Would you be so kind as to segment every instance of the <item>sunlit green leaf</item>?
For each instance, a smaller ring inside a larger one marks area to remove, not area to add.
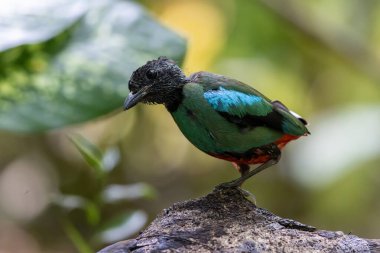
[[[119,163],[120,159],[120,151],[118,147],[114,146],[109,148],[108,147],[104,153],[102,160],[103,169],[106,171],[110,171],[114,169],[117,164]]]
[[[96,225],[99,223],[100,219],[100,211],[98,207],[95,203],[90,200],[77,195],[72,195],[58,194],[53,196],[51,200],[52,203],[64,209],[65,210],[70,211],[74,209],[80,209],[84,211],[87,219],[88,223],[92,225]]]
[[[19,52],[19,57],[16,52],[14,57],[22,59],[30,55],[34,57],[29,58],[26,66],[4,66],[0,70],[0,128],[12,131],[21,131],[28,132],[45,130],[91,119],[122,107],[123,101],[128,93],[127,85],[131,72],[148,60],[164,55],[181,62],[185,52],[185,41],[180,37],[155,21],[137,4],[129,1],[113,0],[107,1],[95,0],[90,2],[89,9],[72,30],[65,47],[54,55],[46,55],[45,44],[41,44],[39,48]],[[46,24],[48,27],[50,18],[46,15]],[[24,20],[24,16],[19,16],[20,20]],[[57,10],[62,7],[57,4]]]
[[[85,209],[86,213],[86,217],[89,224],[93,225],[97,225],[99,223],[100,219],[100,211],[97,205],[94,205],[96,204],[90,201],[87,201],[86,204]]]
[[[57,194],[52,197],[51,202],[60,207],[61,207],[66,210],[70,210],[80,208],[85,208],[87,200],[80,196],[74,195],[69,195]]]
[[[154,198],[157,194],[155,189],[151,186],[145,183],[135,183],[137,184],[125,185],[117,185],[115,184],[107,186],[107,187],[102,193],[102,198],[105,203],[112,203],[126,200],[130,200],[142,198]]]
[[[57,0],[53,1],[47,0],[32,1],[16,0],[2,0],[0,3],[0,14],[1,18],[0,27],[0,34],[2,34],[0,42],[0,52],[12,48],[22,45],[38,43],[45,41],[52,38],[57,35],[77,21],[88,11],[88,1],[82,0]]]
[[[83,137],[79,135],[75,134],[70,134],[69,138],[73,143],[82,155],[86,162],[100,174],[103,174],[104,170],[102,164],[102,152],[93,144]]]
[[[75,226],[68,220],[66,219],[62,222],[63,228],[66,234],[72,242],[76,248],[79,253],[90,253],[94,252],[89,245],[83,236]]]
[[[96,236],[97,241],[105,243],[109,243],[128,238],[139,231],[145,224],[147,220],[147,216],[145,212],[141,211],[134,211],[132,212],[126,212],[118,215],[108,221]]]

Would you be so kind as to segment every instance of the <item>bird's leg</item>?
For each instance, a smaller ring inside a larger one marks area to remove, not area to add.
[[[241,175],[242,176],[243,176],[249,172],[250,168],[250,166],[248,164],[244,163],[238,163],[234,162],[232,163],[236,169]]]
[[[274,165],[274,164],[278,163],[279,159],[279,156],[278,158],[274,158],[262,164],[251,171],[247,171],[246,173],[242,173],[242,176],[239,178],[230,182],[228,182],[221,185],[224,187],[240,187],[246,180],[260,172],[269,167]]]
[[[249,171],[250,170],[250,166],[248,164],[244,163],[239,163],[233,162],[233,164],[234,166],[241,175],[241,177],[245,176]],[[248,191],[244,190],[240,188],[236,188],[247,198],[251,198],[254,204],[255,203],[256,205],[256,199],[254,195]],[[225,184],[227,183],[221,184],[222,187],[230,187],[226,185]]]

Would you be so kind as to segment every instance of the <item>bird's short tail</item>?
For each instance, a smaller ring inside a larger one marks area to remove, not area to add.
[[[308,123],[308,122],[295,112],[291,111],[283,104],[280,101],[276,100],[277,101],[272,101],[272,104],[275,110],[279,113],[284,117],[284,129],[286,133],[293,135],[305,135],[310,134],[310,133],[306,127]],[[291,115],[293,117],[288,117]]]
[[[290,113],[300,121],[306,126],[308,125],[308,122],[306,120],[296,113],[290,110],[289,111]]]

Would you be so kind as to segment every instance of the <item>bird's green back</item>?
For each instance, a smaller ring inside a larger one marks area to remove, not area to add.
[[[177,110],[171,112],[175,121],[183,133],[195,146],[204,151],[210,153],[233,152],[244,152],[254,147],[259,147],[274,142],[279,139],[285,134],[302,135],[306,133],[307,129],[299,120],[289,113],[284,110],[280,110],[274,107],[270,100],[254,89],[235,80],[205,72],[199,72],[190,77],[191,82],[184,85],[182,102],[178,106]],[[283,129],[276,129],[272,127],[264,125],[253,127],[243,127],[230,120],[226,120],[226,115],[238,119],[243,119],[248,116],[264,118],[272,113],[285,120],[281,123]]]

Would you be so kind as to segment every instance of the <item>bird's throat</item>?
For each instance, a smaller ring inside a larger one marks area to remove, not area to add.
[[[181,103],[183,99],[183,86],[179,88],[174,90],[174,91],[165,97],[165,101],[164,104],[168,111],[171,113],[175,112],[178,108],[178,107]]]

